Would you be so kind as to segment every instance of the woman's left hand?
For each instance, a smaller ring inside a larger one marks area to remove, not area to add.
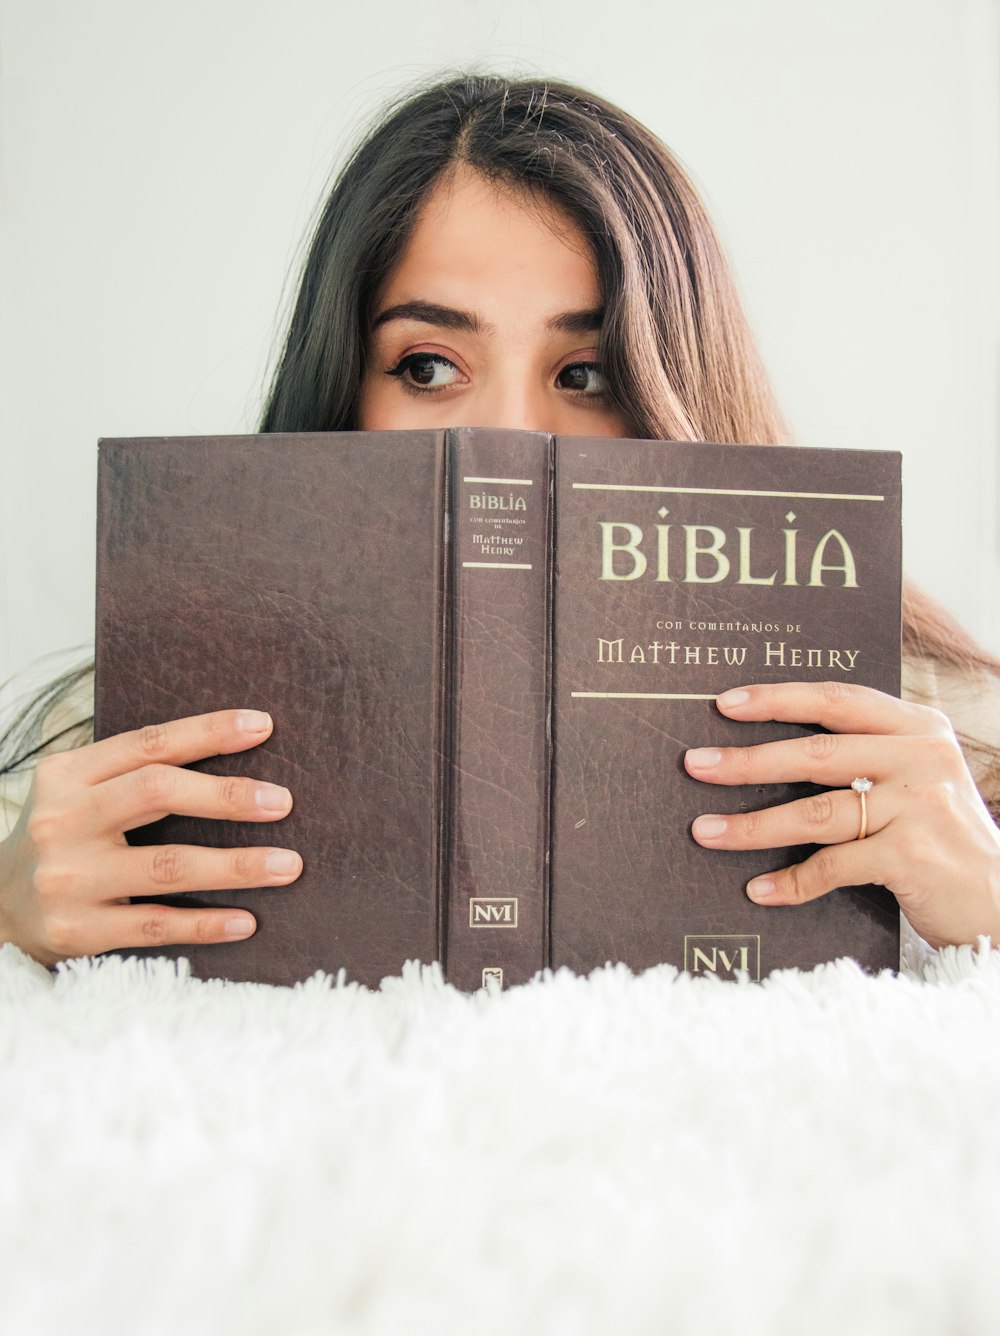
[[[933,946],[974,942],[985,933],[1000,947],[1000,835],[973,781],[948,719],[936,709],[902,701],[869,688],[831,682],[757,685],[727,691],[717,698],[718,709],[732,720],[776,720],[819,725],[830,732],[743,748],[699,748],[686,752],[685,765],[691,777],[709,783],[732,785],[808,781],[834,790],[749,814],[700,816],[693,824],[692,834],[705,848],[734,849],[776,848],[814,842],[824,846],[800,864],[752,880],[746,889],[752,900],[764,905],[796,905],[841,887],[877,883],[893,892],[911,926]],[[874,782],[866,796],[867,834],[861,840],[861,802],[850,783],[861,776]]]

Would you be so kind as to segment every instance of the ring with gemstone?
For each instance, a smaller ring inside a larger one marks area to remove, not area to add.
[[[863,840],[867,834],[868,819],[866,795],[873,788],[873,781],[865,777],[856,777],[852,782],[850,787],[859,797],[861,806],[860,817],[860,828],[855,840]]]

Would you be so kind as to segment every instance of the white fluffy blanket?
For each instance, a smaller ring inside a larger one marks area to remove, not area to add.
[[[948,948],[919,973],[866,977],[849,960],[752,984],[688,978],[665,966],[635,978],[619,966],[583,979],[562,973],[501,995],[462,996],[443,984],[438,970],[410,967],[375,993],[319,977],[293,990],[196,982],[164,962],[73,962],[53,976],[11,947],[0,949],[0,1328],[5,1335],[317,1336],[321,1333],[510,1333],[908,1336],[995,1333],[1000,1323],[1000,952]]]

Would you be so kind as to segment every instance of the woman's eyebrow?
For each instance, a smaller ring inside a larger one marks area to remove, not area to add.
[[[581,334],[599,331],[602,326],[605,312],[601,309],[582,309],[563,312],[551,318],[548,322],[548,327],[560,333]]]
[[[480,335],[494,332],[493,326],[484,322],[474,313],[422,300],[415,300],[394,305],[381,312],[373,321],[373,331],[391,320],[409,319],[437,326],[441,328]],[[558,313],[546,322],[549,329],[560,333],[583,334],[598,331],[602,326],[604,314],[603,309],[577,309]]]
[[[401,319],[409,319],[435,325],[446,329],[478,334],[483,333],[487,327],[472,313],[441,305],[424,301],[409,301],[390,307],[380,313],[373,322],[373,330],[392,320]]]

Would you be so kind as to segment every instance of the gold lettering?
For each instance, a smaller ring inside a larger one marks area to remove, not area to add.
[[[639,548],[644,534],[639,526],[628,523],[621,524],[601,521],[600,526],[602,533],[602,564],[601,579],[610,580],[628,580],[640,578],[647,570],[647,559]],[[614,554],[617,552],[627,553],[632,559],[632,569],[621,576],[614,571]],[[614,533],[615,529],[624,530],[629,540],[621,544],[614,541]]]
[[[668,544],[671,525],[657,524],[657,571],[656,580],[663,582],[670,582],[669,567],[669,549]]]
[[[858,650],[831,650],[829,653],[829,666],[832,667],[836,666],[845,672],[852,672],[858,655]],[[842,653],[847,656],[849,662],[845,664],[841,657]]]
[[[754,531],[752,527],[738,527],[739,539],[739,574],[738,583],[749,585],[774,585],[777,575],[776,571],[767,577],[755,577],[750,572],[750,559],[751,537]]]
[[[474,906],[474,920],[481,922],[511,922],[511,909],[509,905],[500,905],[487,904]]]
[[[735,949],[731,958],[722,948],[718,948],[718,953],[726,970],[733,972],[738,968],[749,971],[749,949],[746,945]]]
[[[716,526],[708,525],[685,525],[686,545],[686,558],[685,581],[693,583],[716,583],[726,579],[730,570],[730,563],[728,557],[721,550],[726,540],[725,532]],[[701,556],[715,559],[715,572],[704,577],[698,573],[698,559]],[[707,546],[699,545],[698,534],[708,534],[711,540]]]
[[[797,586],[796,561],[796,542],[798,530],[787,528],[783,530],[785,538],[785,576],[784,585],[789,586]],[[786,514],[785,518],[788,523],[792,522],[798,517],[791,511]]]
[[[833,572],[840,571],[843,576],[842,586],[846,588],[858,588],[855,561],[851,549],[843,535],[837,529],[830,529],[817,544],[811,564],[809,586],[824,586],[823,573],[827,571]],[[823,563],[827,545],[831,542],[836,542],[839,546],[842,559],[840,563]]]

